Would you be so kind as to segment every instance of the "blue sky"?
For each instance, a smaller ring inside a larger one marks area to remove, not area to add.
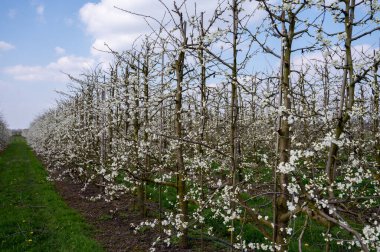
[[[75,75],[82,73],[100,63],[109,62],[110,56],[96,49],[106,50],[105,43],[114,50],[119,51],[129,48],[133,41],[142,34],[147,34],[151,32],[144,20],[114,8],[114,6],[155,17],[160,20],[166,9],[156,0],[7,0],[0,0],[0,112],[5,118],[11,128],[27,128],[35,117],[54,105],[59,96],[54,90],[65,91],[69,81],[63,72]],[[205,19],[209,15],[214,13],[216,0],[187,0],[189,8],[196,3],[198,9],[206,12]],[[370,51],[378,47],[379,39],[379,31],[355,43],[358,49],[365,47]],[[277,60],[266,56],[255,57],[256,62],[262,62],[256,67],[263,67],[263,61],[268,68],[278,67]],[[322,52],[315,52],[308,55],[294,55],[296,63],[302,64],[301,59],[307,57],[322,58]],[[259,24],[263,16],[256,13],[252,21]],[[342,30],[342,24],[332,25],[330,20],[328,28]],[[274,47],[280,45],[279,40],[272,40],[269,45]],[[172,6],[174,0],[163,0],[168,6]],[[247,2],[252,8],[255,1]],[[299,43],[310,43],[309,39]],[[370,25],[362,30],[371,29]],[[253,65],[248,68],[257,68]]]
[[[87,1],[75,0],[66,1],[52,0],[47,1],[9,0],[1,0],[0,9],[0,110],[11,128],[27,128],[32,119],[44,110],[53,105],[57,96],[54,90],[65,90],[65,80],[50,80],[36,78],[32,76],[21,78],[16,70],[23,71],[25,67],[34,68],[35,74],[39,74],[38,67],[43,68],[65,56],[89,58],[92,39],[86,32],[84,24],[80,21],[79,10]],[[57,71],[54,75],[64,75]]]
[[[130,47],[131,43],[140,35],[148,32],[149,28],[141,18],[127,14],[114,8],[114,6],[158,17],[164,14],[164,9],[158,1],[152,0],[100,0],[96,1],[72,0],[1,0],[0,5],[0,112],[5,118],[10,128],[27,128],[35,117],[54,105],[56,100],[59,96],[54,90],[65,91],[68,80],[62,72],[69,73],[74,75],[82,73],[100,62],[106,62],[110,59],[109,55],[102,53],[96,49],[105,50],[104,42],[115,50],[122,50]],[[200,8],[210,10],[214,8],[215,1],[197,1]],[[171,0],[167,3],[172,4]]]
[[[67,1],[51,0],[43,2],[20,0],[16,1],[8,0],[1,0],[0,27],[1,40],[8,41],[14,45],[17,49],[1,56],[1,67],[5,64],[19,64],[21,59],[24,64],[41,64],[51,62],[56,56],[54,48],[58,46],[64,47],[66,51],[73,54],[79,54],[88,53],[88,49],[91,44],[91,39],[83,34],[84,28],[78,18],[78,10],[83,6],[86,1],[75,0]]]

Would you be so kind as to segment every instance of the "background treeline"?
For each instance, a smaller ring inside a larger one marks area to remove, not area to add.
[[[71,76],[71,92],[64,95],[58,105],[35,120],[27,133],[28,141],[51,169],[81,181],[102,187],[104,193],[92,199],[111,200],[125,193],[136,194],[138,211],[145,217],[147,202],[155,202],[158,206],[153,220],[135,224],[136,230],[158,226],[157,243],[178,243],[183,247],[189,247],[191,238],[201,240],[201,251],[205,242],[214,241],[232,249],[283,251],[287,250],[336,251],[338,246],[348,249],[356,247],[366,251],[380,247],[379,206],[380,152],[378,67],[380,59],[378,48],[364,43],[372,36],[379,36],[379,5],[377,1],[254,1],[231,0],[216,2],[214,13],[205,13],[183,2],[166,6],[165,18],[158,19],[124,10],[126,15],[140,15],[152,28],[152,33],[139,38],[128,51],[116,52],[109,48],[114,60],[106,67],[99,67],[85,73],[79,78]]]
[[[3,118],[1,114],[0,115],[0,151],[4,150],[4,149],[7,145],[9,142],[10,134],[11,134],[8,128],[7,124]]]

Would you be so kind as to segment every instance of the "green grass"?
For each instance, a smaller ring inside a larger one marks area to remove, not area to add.
[[[62,199],[56,192],[53,185],[46,180],[47,174],[42,165],[28,146],[22,137],[14,137],[11,143],[5,151],[0,154],[0,251],[95,251],[103,251],[100,245],[94,240],[91,237],[92,230],[84,221],[78,213],[68,207]]]

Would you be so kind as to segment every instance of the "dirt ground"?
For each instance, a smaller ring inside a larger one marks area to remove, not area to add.
[[[118,251],[148,251],[151,245],[157,237],[158,230],[149,229],[143,232],[134,233],[130,223],[139,223],[145,220],[135,210],[135,201],[134,196],[129,195],[125,195],[118,199],[111,202],[107,202],[100,200],[93,202],[86,198],[97,195],[101,189],[95,186],[88,186],[85,192],[81,191],[82,184],[74,183],[67,178],[62,181],[56,181],[55,184],[58,191],[70,207],[75,209],[86,219],[88,223],[95,227],[95,237],[106,250],[111,252]],[[168,247],[161,245],[156,247],[156,251],[200,251],[200,245],[192,243],[192,249],[182,249],[176,246]],[[207,247],[203,251],[215,251],[215,248]],[[148,212],[155,205],[148,206]]]

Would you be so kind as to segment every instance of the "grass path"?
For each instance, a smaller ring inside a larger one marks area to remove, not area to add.
[[[47,174],[42,165],[28,146],[22,137],[14,137],[11,143],[5,151],[0,154],[0,251],[95,251],[102,251],[102,249],[95,240],[91,239],[91,230],[78,213],[68,207],[62,199],[57,193],[52,184],[46,180]]]

